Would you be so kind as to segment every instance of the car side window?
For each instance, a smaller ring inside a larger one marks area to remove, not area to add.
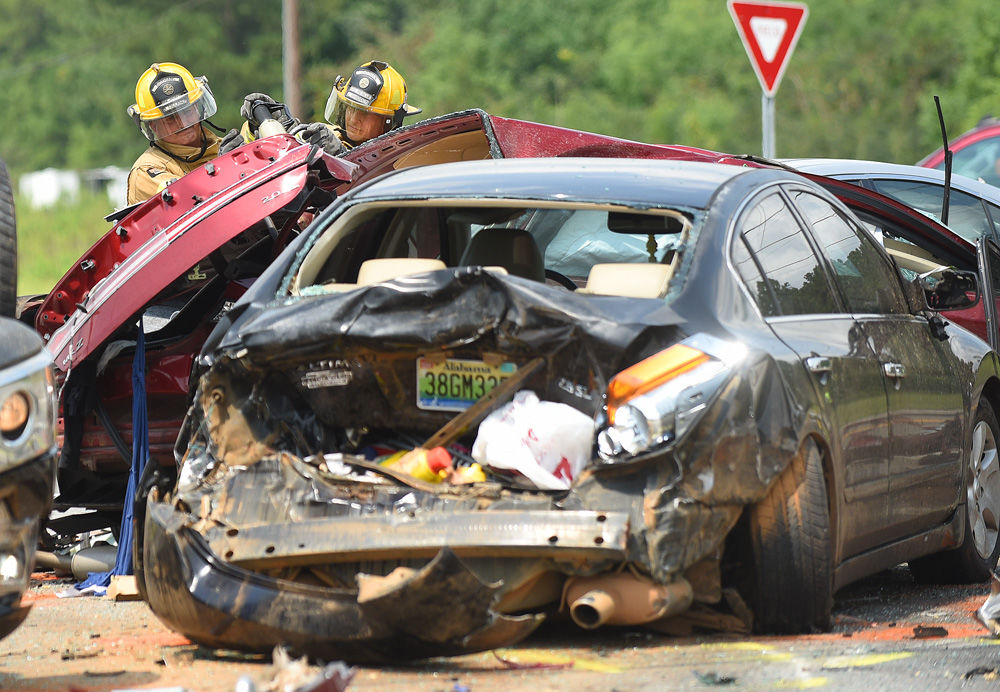
[[[833,294],[824,269],[809,243],[800,225],[780,194],[772,193],[758,201],[743,214],[738,222],[732,257],[734,265],[764,316],[828,313],[842,312]]]
[[[852,312],[866,314],[902,314],[908,312],[907,303],[891,266],[876,248],[874,243],[861,229],[850,223],[826,200],[810,192],[802,190],[790,190],[793,201],[811,227],[813,236],[832,268],[834,280]]]
[[[1000,185],[1000,172],[997,167],[997,162],[1000,158],[1000,138],[992,137],[972,144],[953,153],[953,169],[955,173],[978,179],[995,186]],[[943,162],[935,168],[944,169]]]
[[[994,242],[1000,242],[1000,206],[987,202],[986,203],[987,213],[996,232],[996,236],[994,238]],[[997,185],[1000,185],[1000,181],[999,179]]]
[[[984,236],[996,239],[993,223],[979,198],[952,188],[949,197],[949,213],[947,225],[963,238],[973,243],[980,237]],[[871,181],[876,191],[932,216],[939,221],[942,217],[942,210],[944,189],[942,185],[906,180],[883,179]]]
[[[989,253],[990,279],[991,288],[994,298],[1000,299],[1000,252],[995,245],[990,244],[987,250]]]

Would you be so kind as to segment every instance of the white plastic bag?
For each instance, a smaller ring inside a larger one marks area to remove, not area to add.
[[[539,400],[533,391],[523,390],[516,393],[512,401],[487,416],[480,425],[472,451],[473,458],[485,467],[519,472],[541,489],[558,490],[568,488],[590,459],[594,436],[594,422],[590,417],[566,404]]]

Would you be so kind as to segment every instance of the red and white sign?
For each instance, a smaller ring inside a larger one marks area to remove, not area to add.
[[[808,13],[806,4],[793,2],[746,2],[738,0],[728,0],[728,8],[764,92],[769,98],[774,96],[805,23]]]

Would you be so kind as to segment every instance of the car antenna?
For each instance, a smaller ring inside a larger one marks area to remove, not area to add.
[[[941,220],[943,225],[947,225],[948,221],[950,198],[950,189],[952,166],[952,152],[950,149],[944,120],[939,97],[935,94],[934,99],[937,110],[943,142],[944,160],[944,173],[945,177],[944,186],[944,194],[942,208]]]

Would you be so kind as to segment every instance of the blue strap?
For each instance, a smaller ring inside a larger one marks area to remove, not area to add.
[[[133,573],[133,506],[137,485],[149,456],[149,444],[145,373],[145,351],[143,326],[140,318],[132,372],[133,406],[133,437],[131,465],[123,509],[115,566],[110,572],[90,573],[87,579],[75,585],[79,591],[90,587],[108,587],[112,575],[128,575]]]

